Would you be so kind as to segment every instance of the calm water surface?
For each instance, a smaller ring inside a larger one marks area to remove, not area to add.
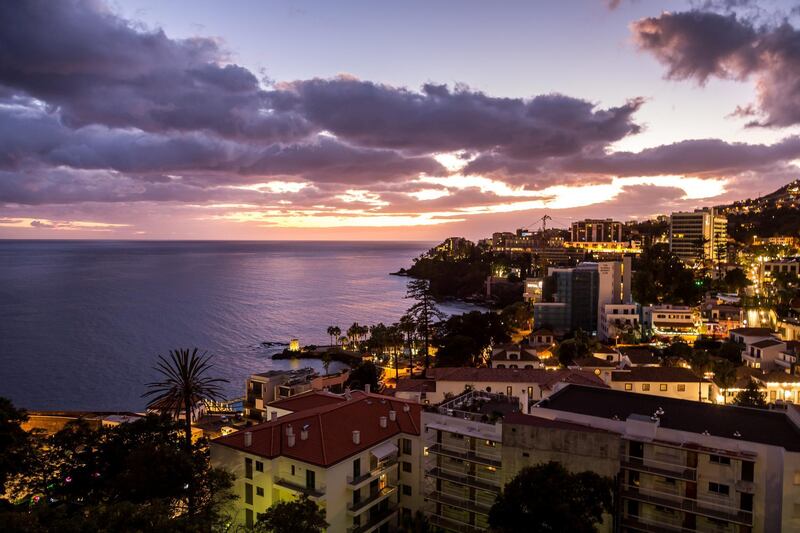
[[[344,330],[355,321],[364,324],[397,321],[407,307],[404,278],[388,275],[430,247],[430,243],[262,242],[0,241],[0,394],[30,409],[82,409],[115,410],[142,409],[144,384],[157,377],[151,369],[157,354],[166,354],[170,348],[196,346],[217,355],[216,374],[231,381],[226,390],[229,397],[242,396],[246,375],[271,369],[298,366],[296,361],[272,361],[269,356],[275,352],[260,345],[265,341],[287,342],[295,336],[304,344],[327,344],[326,327],[337,324]],[[318,361],[303,361],[301,365],[322,368]],[[464,310],[465,306],[444,306],[451,312]]]

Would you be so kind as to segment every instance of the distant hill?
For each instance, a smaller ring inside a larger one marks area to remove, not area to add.
[[[737,201],[731,204],[717,206],[716,208],[719,212],[724,214],[737,213],[746,213],[755,209],[788,208],[795,208],[800,207],[800,178],[787,184],[772,193],[753,199],[749,199]]]
[[[716,210],[728,217],[728,234],[739,242],[750,242],[754,236],[764,237],[783,236],[800,236],[800,180],[795,180],[769,194],[753,199],[742,200],[726,205],[717,206]]]

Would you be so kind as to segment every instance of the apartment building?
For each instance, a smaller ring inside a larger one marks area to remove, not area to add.
[[[476,390],[513,397],[527,397],[530,401],[539,400],[549,395],[560,387],[567,383],[577,383],[605,387],[603,380],[591,372],[578,370],[566,370],[490,368],[453,367],[455,368],[437,368],[429,369],[427,376],[435,382],[435,390],[427,392],[426,399],[432,404],[441,403],[446,397],[459,395],[467,389]]]
[[[571,242],[620,242],[623,240],[622,235],[622,223],[611,219],[588,219],[571,223]]]
[[[610,439],[585,465],[596,472],[617,472],[617,522],[621,531],[764,533],[800,530],[800,413],[794,406],[775,411],[716,405],[677,399],[627,393],[615,390],[569,385],[531,409],[531,415],[555,422],[587,427],[586,438],[596,442],[598,429],[618,436],[618,446]],[[536,440],[535,450],[550,449],[563,442],[548,431]]]
[[[438,405],[433,409],[421,413],[425,445],[425,465],[424,492],[426,500],[424,511],[433,525],[446,531],[473,533],[487,530],[489,512],[503,486],[502,443],[502,425],[497,413],[505,415],[520,410],[519,399],[481,391],[468,391]]]
[[[783,355],[787,350],[787,343],[774,338],[767,338],[745,344],[745,348],[742,350],[741,357],[745,365],[754,368],[759,368],[768,371],[774,369],[778,366],[777,361],[784,359]]]
[[[290,500],[304,494],[323,508],[330,530],[354,533],[385,532],[397,526],[400,516],[413,514],[422,507],[422,449],[420,437],[420,404],[374,394],[362,393],[348,396],[336,403],[312,402],[307,408],[214,440],[210,443],[211,463],[232,473],[235,477],[232,511],[234,526],[251,526],[274,502]]]
[[[727,260],[727,218],[718,214],[712,209],[705,208],[689,212],[674,212],[670,218],[670,250],[685,262],[693,265],[702,263],[706,261],[719,262]]]
[[[689,369],[680,367],[641,366],[637,366],[623,369],[615,370],[611,373],[610,388],[625,392],[633,392],[664,397],[706,402],[713,402],[717,394],[713,381],[696,375]]]
[[[292,370],[277,370],[254,374],[247,379],[244,402],[244,414],[249,419],[259,421],[267,420],[268,415],[267,403],[286,398],[312,390],[330,389],[336,391],[341,392],[349,374],[347,370],[323,376],[319,375],[312,367]]]
[[[689,341],[693,340],[699,335],[701,323],[698,310],[692,307],[666,304],[662,305],[644,306],[643,311],[644,326],[649,329],[654,336],[671,337],[678,336]]]
[[[638,333],[641,329],[641,310],[638,304],[634,303],[609,303],[603,305],[600,312],[598,332],[598,336],[601,341],[606,342],[610,340],[616,340],[621,336],[627,333]]]

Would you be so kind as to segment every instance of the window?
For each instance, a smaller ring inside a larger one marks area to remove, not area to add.
[[[412,487],[408,485],[403,484],[402,487],[402,494],[405,496],[411,496],[412,494]]]
[[[659,389],[660,391],[664,392],[668,390],[667,384],[660,384]]]
[[[254,522],[253,517],[253,513],[252,509],[246,509],[245,512],[246,521],[246,525],[248,528],[252,528]]]
[[[410,462],[404,461],[403,460],[402,466],[403,472],[412,472],[412,465]]]
[[[291,476],[294,476],[295,474],[295,465],[291,465]]]
[[[262,497],[264,496],[264,489],[261,487],[256,487],[256,495]]]
[[[354,460],[353,465],[353,477],[354,479],[360,477],[361,473],[361,467],[360,469],[361,463],[360,458],[358,458]]]
[[[650,391],[650,384],[642,384],[642,391]]]
[[[677,391],[680,392],[685,392],[686,390],[686,385],[684,384],[678,384],[677,387]]]
[[[740,498],[740,509],[744,511],[753,512],[753,494],[745,493],[741,493]]]
[[[624,388],[627,391],[632,391],[632,387],[633,388],[631,383],[625,383]]]
[[[262,472],[264,471],[264,467],[263,462],[259,461],[256,461],[255,464],[255,470],[258,472]]]
[[[245,483],[245,503],[249,505],[253,505],[253,485],[249,483]]]
[[[506,393],[508,397],[512,396],[512,388],[511,386],[507,386]]]
[[[410,439],[404,438],[401,440],[402,448],[402,453],[406,455],[410,455],[412,452],[412,444]]]
[[[248,479],[252,479],[253,475],[253,460],[250,458],[245,458],[245,478]]]
[[[728,496],[730,492],[730,487],[724,484],[713,482],[709,482],[708,488],[709,492],[724,496]]]
[[[742,461],[741,466],[741,477],[742,481],[754,481],[754,462],[750,461]],[[796,475],[795,480],[796,482]]]
[[[307,469],[306,472],[306,488],[311,489],[315,489],[315,473],[313,470]]]
[[[522,456],[527,458],[531,456],[530,455],[528,452],[522,452]]]
[[[728,457],[717,455],[712,454],[711,456],[710,454],[710,462],[715,464],[726,465],[730,465],[731,461],[729,457]]]

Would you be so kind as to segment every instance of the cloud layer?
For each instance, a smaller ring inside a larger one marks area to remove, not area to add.
[[[641,214],[650,215],[654,205],[675,205],[676,189],[689,201],[692,188],[719,194],[760,172],[784,177],[786,166],[800,154],[800,140],[793,136],[773,145],[727,143],[717,139],[688,140],[635,153],[613,151],[614,144],[643,130],[635,117],[646,101],[630,94],[611,107],[557,93],[515,99],[489,95],[464,85],[425,84],[417,90],[343,76],[269,83],[233,61],[221,42],[208,38],[177,39],[119,16],[102,3],[88,0],[43,1],[0,3],[0,210],[0,233],[5,228],[137,232],[169,223],[181,228],[242,225],[292,228],[425,226],[542,209],[573,209],[630,197],[641,204]],[[705,81],[711,77],[758,78],[760,123],[777,127],[800,121],[793,46],[796,32],[787,24],[765,29],[731,15],[691,12],[640,20],[633,25],[637,44],[667,65],[669,77]],[[776,74],[790,68],[788,80]]]

